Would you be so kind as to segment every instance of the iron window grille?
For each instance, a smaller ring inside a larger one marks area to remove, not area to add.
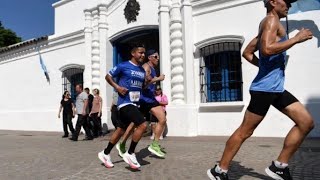
[[[72,99],[73,100],[75,101],[77,94],[75,90],[75,86],[78,84],[82,84],[83,86],[83,69],[75,68],[71,68],[66,70],[62,73],[62,92],[67,91],[65,90],[69,91]]]
[[[200,85],[201,101],[202,103],[211,102],[223,102],[238,101],[242,101],[243,97],[242,86],[243,82],[242,81],[241,54],[240,50],[241,48],[241,42],[223,42],[210,45],[200,49],[200,51],[202,58],[200,64]]]

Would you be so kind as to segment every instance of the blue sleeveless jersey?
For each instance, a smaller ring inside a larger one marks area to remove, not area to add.
[[[141,97],[141,92],[145,79],[145,72],[142,66],[138,65],[136,65],[130,61],[126,61],[119,64],[109,71],[109,75],[110,75],[114,78],[118,78],[118,85],[122,87],[124,87],[128,89],[128,91],[124,96],[119,93],[118,92],[119,95],[117,104],[118,108],[120,108],[129,104],[133,104],[134,105],[138,104]]]
[[[284,52],[266,57],[261,54],[261,52],[259,52],[259,71],[257,75],[253,81],[251,85],[250,90],[254,91],[273,92],[284,92],[285,72],[286,51],[284,51]],[[281,42],[287,40],[286,36],[279,41]]]
[[[142,96],[140,100],[141,102],[146,103],[152,103],[156,102],[155,95],[156,86],[156,82],[152,84],[149,84],[146,88],[142,90]],[[149,65],[151,70],[151,74],[150,74],[152,78],[156,77],[156,73],[155,69],[148,64]]]

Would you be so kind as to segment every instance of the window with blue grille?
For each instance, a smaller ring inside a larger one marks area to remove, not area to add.
[[[74,102],[76,99],[77,94],[75,88],[76,85],[81,84],[83,85],[83,69],[75,68],[70,68],[66,70],[62,73],[62,92],[66,91],[66,90],[70,92],[71,97]]]
[[[201,101],[202,103],[211,102],[223,102],[238,101],[242,101],[243,97],[242,88],[242,79],[241,56],[241,51],[240,53],[241,46],[241,42],[221,42],[223,43],[218,43],[207,46],[200,49],[202,59],[200,63],[200,85]]]

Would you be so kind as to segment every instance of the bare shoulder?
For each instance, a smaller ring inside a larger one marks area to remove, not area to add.
[[[145,71],[149,71],[150,69],[149,65],[146,63],[145,63],[141,66],[143,67]]]
[[[267,16],[261,21],[260,26],[260,30],[263,29],[261,30],[268,29],[278,29],[280,24],[280,22],[278,18],[274,16]]]

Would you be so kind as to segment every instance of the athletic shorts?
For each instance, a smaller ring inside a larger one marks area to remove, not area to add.
[[[147,116],[150,110],[155,107],[160,106],[159,102],[157,101],[156,101],[152,103],[140,103],[140,107],[139,109],[143,115]]]
[[[127,128],[130,124],[132,122],[137,126],[138,126],[146,121],[145,120],[143,116],[137,107],[133,105],[130,104],[120,108],[119,113],[119,127],[123,129],[127,129]]]
[[[150,121],[150,122],[155,123],[159,122],[158,121],[158,120],[155,116],[151,114]],[[165,116],[167,114],[165,110]]]
[[[289,105],[293,103],[298,102],[298,99],[294,97],[291,93],[285,90],[284,92],[277,93],[271,92],[251,91],[250,90],[251,98],[250,103],[247,109],[249,111],[256,114],[261,116],[265,116],[267,113],[271,104],[274,107],[280,111],[281,111]]]

